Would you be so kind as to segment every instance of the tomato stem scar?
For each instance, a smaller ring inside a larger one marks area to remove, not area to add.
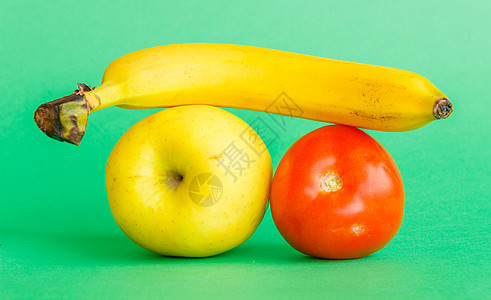
[[[339,175],[330,172],[325,175],[321,182],[321,189],[326,192],[334,192],[342,188],[343,182]]]

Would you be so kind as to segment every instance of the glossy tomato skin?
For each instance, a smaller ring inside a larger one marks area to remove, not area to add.
[[[280,233],[290,245],[302,253],[316,257],[330,259],[348,259],[362,257],[380,250],[395,236],[402,222],[404,205],[404,190],[401,175],[393,159],[381,144],[364,132],[354,127],[342,125],[330,125],[315,130],[302,137],[291,146],[282,159],[278,166],[273,179],[270,204],[274,222]]]

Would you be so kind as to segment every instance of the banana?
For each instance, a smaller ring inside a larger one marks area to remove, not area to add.
[[[423,76],[405,70],[337,60],[256,47],[226,44],[197,43],[158,46],[130,53],[115,60],[106,69],[100,86],[92,88],[85,84],[79,84],[79,89],[70,95],[41,105],[35,112],[35,121],[43,132],[56,139],[78,145],[84,135],[89,113],[113,106],[128,108],[151,108],[198,104],[263,111],[326,122],[344,124],[369,129],[385,131],[406,131],[421,127],[434,120],[447,118],[453,110],[452,104],[444,94]]]

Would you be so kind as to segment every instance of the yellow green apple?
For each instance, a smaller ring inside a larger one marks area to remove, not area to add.
[[[199,257],[215,255],[236,247],[248,239],[254,232],[263,218],[269,197],[272,175],[272,165],[270,155],[263,141],[247,123],[231,113],[216,107],[201,105],[191,105],[165,109],[142,120],[130,128],[120,139],[111,153],[106,166],[106,187],[111,211],[118,225],[129,238],[139,245],[155,253],[170,256]]]

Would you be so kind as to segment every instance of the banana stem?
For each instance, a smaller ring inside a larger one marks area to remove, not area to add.
[[[69,95],[43,104],[36,109],[34,116],[35,122],[42,131],[50,137],[57,140],[79,145],[85,132],[87,123],[88,115],[91,111],[91,107],[84,93],[93,89],[89,86],[83,83],[78,83],[79,89]]]

